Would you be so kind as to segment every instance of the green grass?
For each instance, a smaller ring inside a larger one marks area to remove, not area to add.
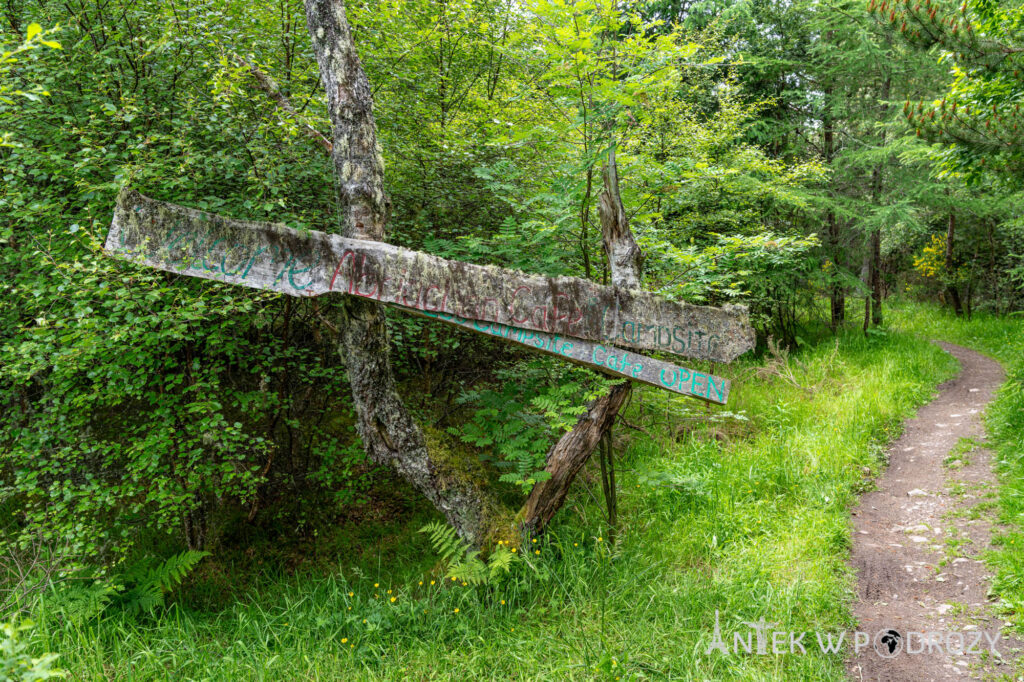
[[[1001,317],[978,314],[967,320],[929,306],[902,304],[891,316],[897,328],[924,338],[942,339],[974,349],[1000,360],[1007,372],[1007,380],[986,412],[986,424],[989,440],[996,454],[996,468],[999,478],[999,520],[1006,526],[993,538],[998,550],[989,554],[988,560],[996,574],[993,590],[999,597],[1002,614],[1017,632],[1024,632],[1024,315]]]
[[[276,680],[335,679],[634,679],[843,680],[843,654],[826,655],[809,645],[806,655],[705,655],[718,609],[725,635],[763,617],[781,630],[834,631],[850,628],[849,509],[866,480],[864,468],[879,472],[883,444],[898,433],[902,419],[933,395],[935,385],[954,374],[955,362],[937,347],[910,334],[849,335],[805,350],[798,358],[770,363],[748,362],[718,370],[735,381],[728,409],[713,408],[648,388],[635,395],[626,419],[641,429],[617,431],[620,540],[610,548],[601,515],[600,486],[592,466],[584,471],[552,531],[527,553],[508,580],[498,587],[473,587],[442,580],[415,529],[423,522],[422,506],[384,522],[342,527],[318,544],[319,568],[288,573],[258,566],[211,563],[173,605],[147,618],[114,611],[86,620],[63,618],[44,602],[37,615],[36,647],[60,653],[59,663],[76,679]],[[233,596],[214,609],[216,588]]]

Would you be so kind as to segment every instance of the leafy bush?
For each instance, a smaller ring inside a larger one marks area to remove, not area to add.
[[[24,621],[19,624],[8,622],[0,623],[0,680],[7,682],[33,682],[66,676],[65,672],[52,666],[59,655],[51,653],[38,657],[31,656],[29,643],[25,641],[24,635],[34,627],[31,621]]]

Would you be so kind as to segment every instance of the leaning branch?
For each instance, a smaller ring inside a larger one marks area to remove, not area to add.
[[[282,93],[279,86],[273,78],[261,70],[248,60],[237,54],[233,57],[238,64],[246,67],[260,89],[266,94],[284,111],[297,118],[301,118],[301,114],[295,109],[288,97]],[[333,146],[329,139],[307,122],[301,121],[302,126],[307,135],[320,145],[329,155],[333,151]]]

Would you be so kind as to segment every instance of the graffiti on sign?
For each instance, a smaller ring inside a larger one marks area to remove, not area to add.
[[[753,347],[754,335],[743,306],[708,307],[667,300],[646,292],[625,290],[571,277],[546,277],[495,267],[450,260],[380,242],[359,240],[318,232],[296,230],[280,224],[241,221],[150,199],[128,189],[120,194],[106,245],[108,253],[168,271],[298,296],[340,293],[357,296],[503,338],[616,374],[705,400],[724,402],[728,392],[728,381],[620,349],[656,350],[699,359],[727,362]]]

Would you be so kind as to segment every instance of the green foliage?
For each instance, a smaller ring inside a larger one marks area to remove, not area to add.
[[[165,677],[169,664],[179,677],[285,680],[344,676],[385,681],[423,670],[440,679],[604,679],[602,669],[623,677],[734,679],[844,679],[846,654],[823,655],[815,645],[799,656],[704,656],[718,609],[724,634],[762,616],[783,631],[847,631],[854,626],[844,606],[849,598],[849,509],[864,482],[863,467],[880,470],[881,445],[897,434],[901,420],[933,395],[935,386],[956,371],[947,354],[926,340],[898,332],[867,340],[858,330],[817,346],[802,347],[792,368],[798,386],[754,373],[760,364],[749,360],[721,370],[737,381],[730,408],[750,415],[750,422],[686,420],[706,414],[705,407],[664,392],[639,390],[624,417],[641,430],[617,429],[620,535],[614,548],[607,547],[598,485],[581,476],[568,501],[575,513],[561,516],[498,584],[466,585],[441,576],[428,537],[408,529],[409,515],[335,529],[351,546],[295,573],[290,555],[277,567],[242,559],[227,579],[244,586],[239,597],[215,609],[190,608],[186,591],[179,596],[180,609],[159,610],[143,622],[112,609],[85,628],[68,623],[43,610],[38,620],[49,650],[60,651],[65,666],[84,679]],[[381,507],[410,503],[401,496],[381,499]],[[207,576],[212,591],[226,578]],[[659,472],[679,488],[661,486]]]
[[[31,101],[0,102],[0,124],[20,146],[1,149],[5,180],[0,191],[0,270],[6,273],[0,319],[0,490],[20,507],[13,536],[0,540],[23,543],[39,536],[71,540],[77,554],[113,562],[141,540],[169,534],[191,549],[213,548],[238,520],[271,526],[283,523],[303,533],[322,516],[332,516],[361,499],[369,471],[354,429],[344,368],[320,318],[333,315],[330,303],[319,305],[146,271],[105,257],[101,249],[118,187],[129,181],[154,195],[242,217],[277,219],[324,229],[329,211],[329,167],[316,155],[311,161],[303,137],[278,125],[274,103],[221,96],[209,87],[219,74],[218,50],[226,33],[242,41],[253,21],[284,23],[288,18],[241,12],[237,5],[195,15],[185,25],[165,3],[116,1],[111,5],[34,3],[40,23],[61,25],[62,50],[36,50],[4,74],[3,86],[27,92],[36,86],[52,94],[42,107]],[[300,46],[254,38],[253,48],[295,55]],[[288,503],[299,496],[312,503],[304,514]],[[315,63],[303,57],[304,73],[315,80]],[[38,31],[33,44],[50,38]]]
[[[453,528],[445,523],[436,521],[421,527],[419,532],[428,534],[433,550],[439,557],[444,577],[453,581],[474,585],[497,585],[510,573],[518,555],[503,543],[490,551],[485,562],[481,557],[480,551],[471,549],[457,537]]]
[[[131,564],[113,580],[117,585],[115,596],[110,600],[113,605],[120,606],[131,612],[139,612],[148,613],[163,605],[165,596],[188,575],[203,558],[210,556],[208,552],[185,551],[161,561],[150,557]]]
[[[38,23],[32,23],[27,27],[25,39],[19,45],[7,50],[0,43],[0,106],[13,107],[20,98],[35,102],[50,94],[38,84],[27,85],[22,89],[12,87],[7,75],[20,59],[25,59],[31,51],[41,46],[53,49],[61,49],[60,43],[48,37],[60,30],[56,28],[44,31]],[[19,146],[11,137],[11,133],[0,129],[0,147]],[[0,108],[0,117],[3,117],[4,109]]]
[[[48,608],[72,622],[79,623],[98,617],[109,609],[121,609],[131,614],[151,614],[164,605],[166,595],[184,580],[203,558],[209,556],[209,552],[185,551],[162,560],[149,556],[131,562],[102,576],[89,577],[85,568],[79,570],[80,575],[55,587],[52,596],[47,601]]]
[[[498,480],[518,485],[524,494],[528,493],[535,483],[551,477],[544,470],[547,452],[555,440],[574,426],[579,416],[585,412],[587,403],[597,397],[612,382],[597,378],[592,372],[572,366],[564,366],[546,358],[536,358],[494,371],[494,376],[500,387],[464,390],[456,401],[468,408],[468,420],[456,427],[449,427],[448,431],[466,443],[485,450],[481,457],[503,471]]]
[[[25,635],[33,630],[32,621],[23,621],[16,624],[12,622],[0,622],[0,678],[6,682],[32,682],[63,677],[68,673],[52,666],[59,655],[51,653],[38,657],[33,657],[30,652],[30,643],[26,641]]]
[[[1021,142],[1021,101],[1024,97],[1024,76],[1021,72],[1021,28],[1024,24],[1024,8],[1020,4],[977,0],[959,2],[893,3],[871,0],[868,7],[910,43],[938,54],[940,62],[947,66],[951,82],[940,98],[907,99],[902,112],[917,134],[946,147],[940,155],[944,174],[965,174],[974,181],[980,181],[985,170],[994,172],[1007,184],[1019,188],[1021,172],[1024,167],[1024,146]]]

